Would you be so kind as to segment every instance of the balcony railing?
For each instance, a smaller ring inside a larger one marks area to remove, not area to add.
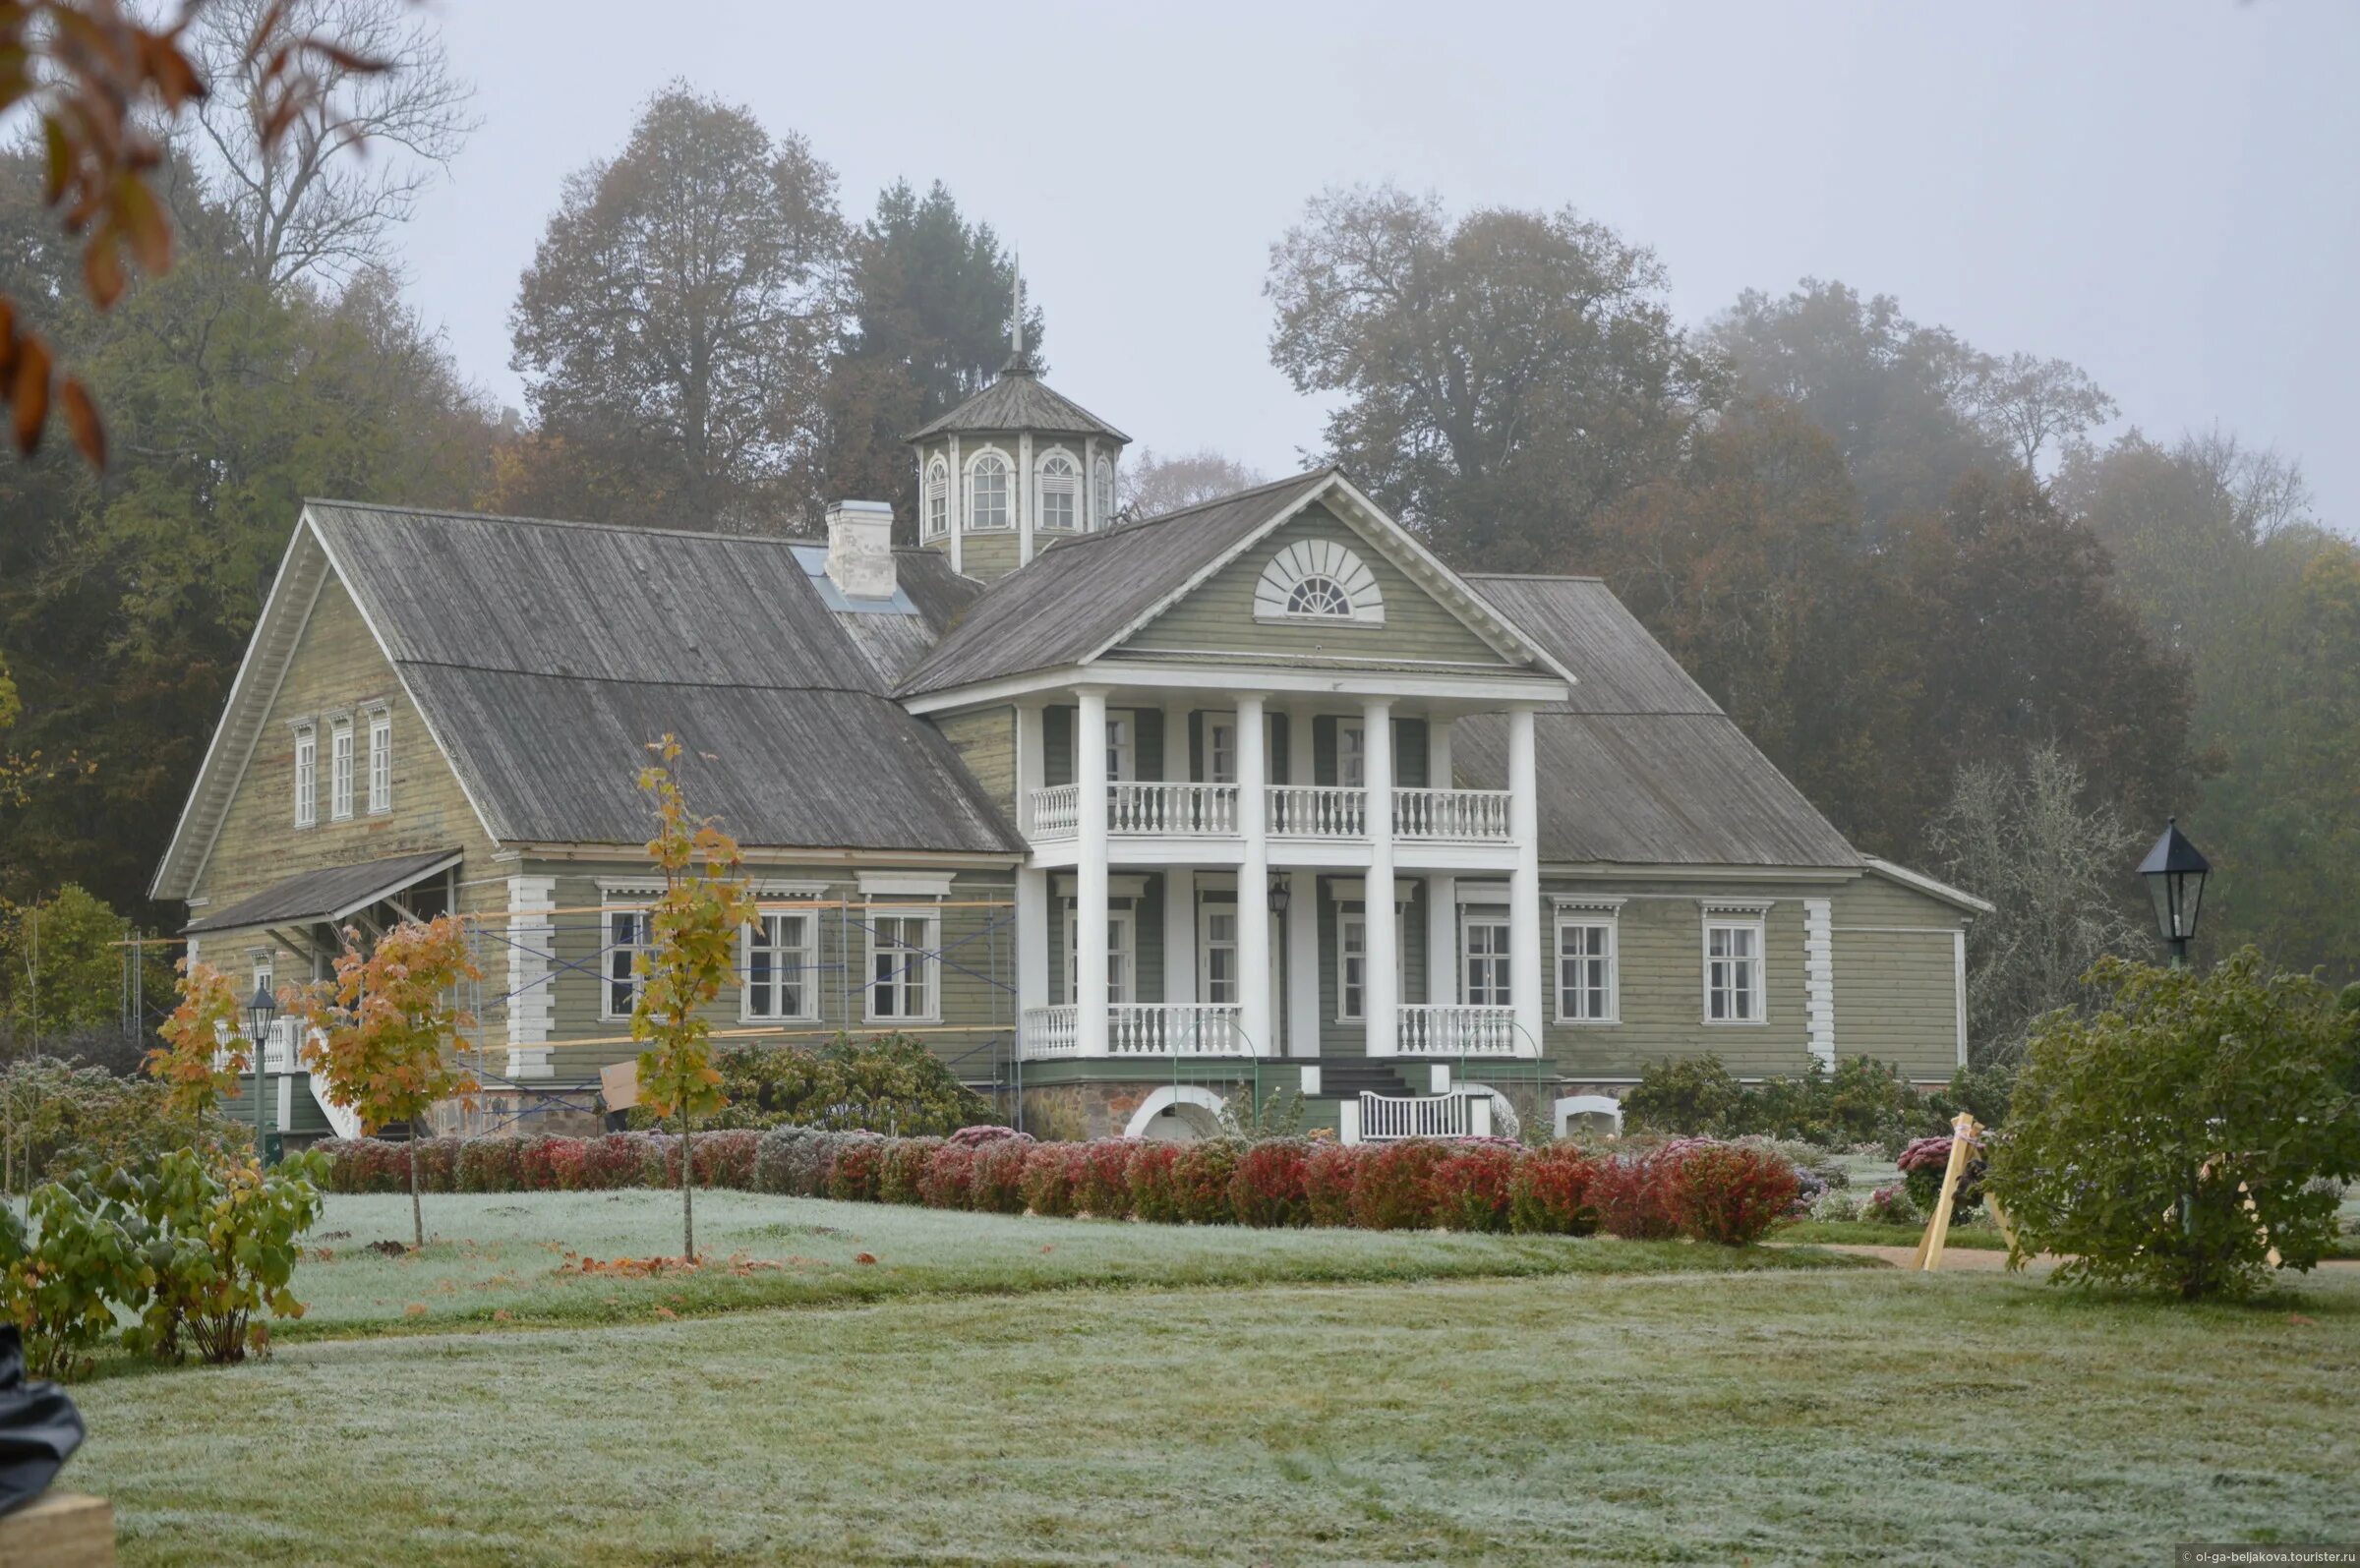
[[[1510,791],[1502,790],[1399,788],[1394,791],[1393,820],[1397,839],[1425,842],[1506,842],[1510,841]]]
[[[1368,833],[1367,790],[1356,787],[1286,785],[1267,788],[1268,808],[1267,831],[1270,836],[1319,839],[1363,839]]]
[[[1078,785],[1067,784],[1036,789],[1032,792],[1031,836],[1036,840],[1071,838],[1078,834],[1080,797]]]
[[[1512,1008],[1504,1006],[1448,1005],[1402,1005],[1397,1012],[1397,1050],[1404,1056],[1488,1057],[1512,1057],[1517,1055],[1517,1035]]]
[[[1474,1096],[1456,1092],[1434,1096],[1386,1096],[1364,1092],[1358,1099],[1358,1141],[1377,1142],[1415,1138],[1450,1138],[1489,1134],[1488,1101],[1479,1109]]]
[[[1234,836],[1239,832],[1237,786],[1231,784],[1125,782],[1112,784],[1109,791],[1109,833],[1125,835],[1181,836]]]
[[[1107,1009],[1107,1056],[1115,1058],[1161,1057],[1244,1057],[1256,1054],[1239,1025],[1239,1009],[1232,1005],[1195,1004],[1111,1004]],[[1028,1010],[1024,1019],[1023,1055],[1029,1060],[1077,1059],[1081,1054],[1078,1008],[1068,1005]]]

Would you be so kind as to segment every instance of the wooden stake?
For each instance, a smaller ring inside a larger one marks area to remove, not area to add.
[[[1933,1271],[1939,1267],[1945,1245],[1957,1190],[1962,1179],[1977,1125],[1970,1114],[1962,1113],[1954,1120],[1952,1142],[1936,1206],[1917,1250],[1913,1267],[1922,1271]]]

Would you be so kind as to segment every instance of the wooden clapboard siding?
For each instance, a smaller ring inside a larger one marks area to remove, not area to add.
[[[1919,1080],[1948,1079],[1958,1067],[1957,942],[1965,917],[1955,906],[1872,874],[1843,888],[1832,898],[1836,1046],[1840,1058],[1866,1056],[1893,1063],[1908,1076]]]
[[[1315,505],[1270,534],[1123,642],[1117,652],[1132,655],[1208,651],[1410,663],[1427,662],[1500,669],[1512,667],[1450,611],[1323,507]],[[1271,559],[1290,545],[1304,539],[1329,540],[1350,549],[1371,570],[1384,597],[1383,626],[1259,622],[1254,615],[1254,589]]]
[[[1015,710],[1009,705],[936,719],[935,724],[988,798],[1012,821],[1016,821],[1016,792],[1017,786]]]
[[[989,583],[1018,569],[1021,548],[1018,533],[1012,528],[1006,531],[964,532],[961,541],[960,575]]]

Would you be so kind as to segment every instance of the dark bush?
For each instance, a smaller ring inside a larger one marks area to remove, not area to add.
[[[1679,1235],[1680,1225],[1667,1204],[1666,1178],[1667,1150],[1626,1153],[1598,1163],[1590,1187],[1603,1229],[1610,1235],[1628,1240],[1663,1240]]]
[[[893,1139],[887,1148],[879,1186],[880,1200],[889,1203],[910,1205],[922,1204],[924,1177],[936,1151],[943,1146],[945,1140],[935,1135]]]
[[[1324,1141],[1314,1146],[1305,1165],[1305,1196],[1311,1224],[1322,1227],[1344,1227],[1353,1224],[1353,1196],[1366,1146],[1349,1146]]]
[[[1475,1143],[1453,1147],[1434,1167],[1428,1182],[1433,1222],[1449,1229],[1476,1232],[1500,1232],[1508,1229],[1511,1184],[1521,1157],[1513,1147],[1491,1143]]]
[[[1239,1157],[1231,1180],[1230,1204],[1236,1222],[1256,1227],[1298,1227],[1310,1224],[1311,1210],[1306,1183],[1313,1146],[1301,1139],[1275,1138],[1250,1144]]]
[[[1364,1158],[1353,1188],[1351,1210],[1353,1222],[1362,1228],[1377,1230],[1425,1230],[1436,1225],[1432,1173],[1451,1152],[1446,1143],[1426,1140],[1406,1140],[1381,1145]]]
[[[1509,1228],[1520,1234],[1587,1236],[1597,1232],[1602,1220],[1591,1191],[1600,1166],[1572,1144],[1555,1144],[1530,1152],[1517,1163],[1509,1187]]]
[[[1027,1208],[1033,1214],[1048,1217],[1069,1217],[1075,1212],[1077,1183],[1088,1145],[1079,1143],[1041,1143],[1032,1145],[1025,1157],[1020,1185]]]
[[[460,1141],[454,1184],[458,1191],[494,1193],[514,1191],[520,1188],[517,1158],[519,1140],[513,1136],[494,1134],[469,1137]]]
[[[876,1201],[879,1197],[888,1143],[882,1135],[866,1132],[849,1132],[838,1135],[827,1183],[827,1196],[842,1201]]]
[[[1795,1170],[1787,1160],[1766,1150],[1726,1143],[1705,1143],[1659,1155],[1665,1206],[1682,1233],[1694,1240],[1726,1246],[1746,1246],[1758,1240],[1786,1216],[1798,1191]]]
[[[1238,1161],[1246,1145],[1235,1138],[1215,1137],[1183,1144],[1172,1171],[1175,1204],[1181,1221],[1197,1224],[1226,1224],[1234,1222],[1230,1191]]]
[[[932,1153],[919,1182],[920,1200],[928,1207],[951,1210],[968,1210],[972,1205],[972,1189],[978,1151],[974,1146],[961,1143],[954,1138],[946,1141]]]
[[[1018,1135],[993,1140],[974,1148],[974,1176],[971,1189],[971,1207],[977,1212],[1021,1214],[1026,1206],[1023,1183],[1026,1161],[1037,1145],[1030,1136]]]
[[[1080,1211],[1101,1219],[1119,1220],[1129,1218],[1133,1211],[1130,1173],[1131,1162],[1140,1142],[1135,1139],[1099,1139],[1085,1145],[1085,1156],[1076,1180],[1075,1203]]]
[[[1140,1220],[1157,1223],[1179,1223],[1183,1218],[1176,1184],[1175,1169],[1182,1147],[1172,1142],[1147,1140],[1137,1146],[1129,1165],[1133,1211]]]

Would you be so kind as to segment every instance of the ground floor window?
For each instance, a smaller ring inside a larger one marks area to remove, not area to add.
[[[1510,924],[1506,919],[1468,915],[1462,921],[1463,1001],[1470,1006],[1510,1007],[1511,1003]]]
[[[638,959],[652,948],[650,911],[641,908],[609,910],[606,919],[605,989],[605,1017],[627,1018],[634,1010],[644,978],[639,972]]]
[[[749,1020],[797,1020],[815,1017],[817,992],[814,915],[800,912],[762,913],[745,928],[742,1016]]]
[[[938,980],[939,915],[929,914],[873,915],[869,923],[869,972],[867,1017],[872,1021],[915,1021],[935,1019],[939,1013]]]
[[[1560,917],[1558,927],[1558,1017],[1563,1022],[1613,1022],[1618,1016],[1617,924],[1612,918],[1590,914],[1566,914]]]
[[[1716,1023],[1749,1023],[1762,1021],[1763,1012],[1760,990],[1760,964],[1763,948],[1762,921],[1712,919],[1705,925],[1705,1021]]]
[[[1346,912],[1338,914],[1337,968],[1337,1021],[1358,1021],[1366,1017],[1367,958],[1367,924],[1365,912]],[[1398,977],[1407,973],[1407,924],[1397,908],[1395,924],[1396,950],[1394,956],[1394,973]]]
[[[1135,982],[1136,918],[1130,906],[1115,906],[1108,910],[1108,967],[1107,1000],[1110,1006],[1136,1001]],[[1079,922],[1075,903],[1069,902],[1066,908],[1066,934],[1064,979],[1064,1001],[1070,1005],[1078,1000]]]

